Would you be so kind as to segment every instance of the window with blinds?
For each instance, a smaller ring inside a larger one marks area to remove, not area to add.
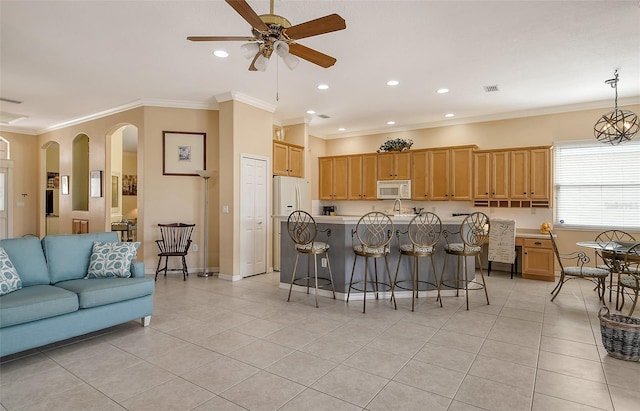
[[[594,141],[566,142],[558,143],[554,146],[555,158],[555,201],[554,218],[556,227],[592,229],[640,229],[640,142],[631,142],[616,146],[609,145]]]

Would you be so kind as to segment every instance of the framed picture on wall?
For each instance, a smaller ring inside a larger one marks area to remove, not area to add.
[[[103,197],[102,184],[102,171],[100,170],[90,171],[90,195],[92,198]]]
[[[196,171],[206,169],[206,133],[190,132],[163,131],[163,175],[175,175],[198,176]]]

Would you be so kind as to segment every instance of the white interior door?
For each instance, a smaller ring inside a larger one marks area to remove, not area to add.
[[[240,274],[243,277],[267,272],[266,254],[267,246],[267,206],[268,202],[267,183],[267,160],[263,158],[256,158],[243,155],[241,159],[241,170],[240,183],[241,187],[240,202]]]

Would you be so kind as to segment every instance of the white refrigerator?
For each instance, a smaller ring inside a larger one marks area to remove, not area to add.
[[[302,210],[310,212],[311,205],[309,181],[302,178],[283,176],[274,176],[273,179],[273,239],[273,269],[279,271],[280,269],[280,253],[281,229],[281,219],[278,217],[288,217],[293,211]]]

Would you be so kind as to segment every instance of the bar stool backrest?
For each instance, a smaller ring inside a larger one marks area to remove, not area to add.
[[[296,245],[306,245],[314,242],[317,235],[318,229],[314,218],[308,213],[302,210],[298,210],[291,213],[287,221],[287,230],[290,237]]]
[[[355,235],[362,246],[373,249],[385,247],[390,243],[394,229],[394,225],[391,219],[388,215],[381,212],[374,211],[366,214],[361,217],[358,222],[355,231]]]
[[[474,212],[466,217],[461,224],[460,231],[460,235],[465,246],[466,247],[478,247],[483,245],[489,240],[490,224],[489,216],[481,212]]]
[[[410,240],[415,248],[426,248],[433,247],[439,241],[442,234],[442,226],[441,219],[435,214],[431,212],[424,212],[413,217],[408,227],[408,235]]]

